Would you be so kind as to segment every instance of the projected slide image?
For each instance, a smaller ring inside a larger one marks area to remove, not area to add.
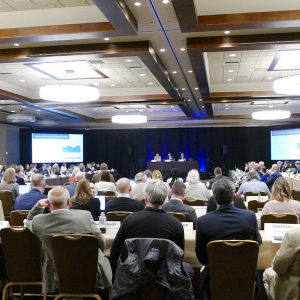
[[[39,133],[32,133],[32,163],[53,162],[83,162],[83,134],[61,134]]]
[[[300,129],[292,129],[288,130],[281,130],[271,131],[271,159],[274,160],[299,160],[300,158]]]

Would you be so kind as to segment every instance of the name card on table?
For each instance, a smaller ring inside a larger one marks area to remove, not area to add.
[[[296,228],[300,226],[300,224],[293,224],[273,223],[265,223],[264,226],[265,235],[274,243],[281,243],[286,232],[292,229]]]
[[[197,217],[197,218],[202,216],[206,214],[207,212],[207,207],[205,206],[191,206],[195,209]]]
[[[193,222],[181,222],[182,225],[184,229],[184,231],[188,231],[187,232],[193,231]]]
[[[10,227],[9,226],[9,222],[7,221],[0,221],[0,230],[4,228]]]
[[[247,196],[246,198],[247,202],[254,200],[259,200],[259,197],[257,196]],[[268,200],[268,196],[260,196],[260,201],[264,202],[262,201],[266,201]]]
[[[112,231],[118,231],[120,227],[121,223],[120,221],[106,221],[106,229]]]

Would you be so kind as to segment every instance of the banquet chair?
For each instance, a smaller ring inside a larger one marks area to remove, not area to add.
[[[185,199],[184,198],[183,203],[190,206],[205,206],[207,205],[205,201],[200,199]]]
[[[260,220],[261,222],[261,230],[264,230],[264,224],[267,223],[279,223],[292,224],[296,224],[298,223],[298,219],[296,215],[290,214],[265,214],[267,215],[262,215]]]
[[[245,201],[247,201],[247,196],[260,196],[258,195],[262,196],[266,196],[266,193],[264,192],[246,192],[245,194],[244,192]]]
[[[300,201],[300,190],[294,190],[293,188],[292,192],[292,196],[294,200]]]
[[[248,210],[251,210],[255,212],[256,213],[257,213],[257,209],[259,208],[263,208],[264,206],[268,201],[263,201],[265,202],[254,200],[252,200],[248,202]]]
[[[184,213],[174,212],[168,212],[168,214],[169,214],[176,218],[181,222],[186,222],[186,215]]]
[[[258,242],[247,240],[219,240],[210,242],[207,246],[209,271],[211,282],[211,290],[212,300],[220,300],[218,299],[227,300],[253,300],[256,274],[256,270],[259,248]]]
[[[29,212],[29,210],[15,210],[10,213],[10,225],[13,226],[24,226],[24,222],[22,222],[26,219]]]
[[[24,286],[38,286],[42,287],[42,246],[40,240],[28,229],[24,227],[11,227],[2,229],[0,233],[4,255],[6,272],[7,276],[6,283],[3,289],[2,300],[5,300],[7,295],[7,291],[10,292],[9,299],[13,299],[13,286],[21,286],[21,292],[22,298],[24,294],[23,290]],[[46,299],[46,295],[44,294],[42,299]]]
[[[0,200],[2,201],[2,205],[5,219],[8,221],[9,221],[10,217],[10,213],[13,209],[14,203],[14,195],[12,191],[6,190],[1,190],[0,193]]]
[[[107,222],[108,221],[118,221],[122,222],[128,215],[132,214],[132,212],[120,211],[111,211],[113,212],[108,212],[106,215]]]
[[[0,199],[0,221],[5,221],[4,211],[3,210],[2,202]]]
[[[55,296],[54,300],[61,299],[59,298],[78,297],[82,298],[84,297],[102,300],[96,292],[96,287],[99,241],[95,236],[86,234],[63,234],[61,235],[57,235],[52,238],[53,254],[55,266],[57,273],[59,285],[59,294]],[[66,259],[66,252],[68,255],[68,259]]]

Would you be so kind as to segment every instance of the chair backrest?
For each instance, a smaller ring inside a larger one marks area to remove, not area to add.
[[[200,199],[185,199],[184,198],[183,203],[190,206],[205,206],[207,205],[205,201]]]
[[[264,192],[246,192],[245,194],[244,192],[245,201],[247,201],[247,197],[250,196],[260,196],[258,195],[262,196],[266,196],[266,193]]]
[[[132,212],[120,211],[111,211],[113,212],[108,212],[106,215],[107,222],[108,221],[120,221],[122,222],[128,215],[132,214]]]
[[[29,210],[15,210],[17,211],[12,211],[10,214],[10,225],[13,226],[24,226],[23,220],[24,221],[26,219],[29,212]]]
[[[218,241],[209,242],[207,247],[208,255],[208,261],[211,283],[212,300],[220,300],[218,299],[227,300],[252,300],[253,298],[254,286],[259,247],[258,243],[254,241],[242,240],[222,240]]]
[[[42,281],[42,246],[40,241],[28,228],[22,227],[12,227],[8,228],[5,228],[0,231],[1,239],[4,253],[6,270],[9,281],[23,282],[34,281]]]
[[[264,206],[268,201],[263,201],[265,202],[254,200],[250,200],[252,201],[248,201],[248,210],[251,210],[255,212],[256,213],[257,213],[257,209],[259,208],[263,208]]]
[[[184,213],[174,212],[168,212],[168,214],[169,214],[176,218],[181,222],[186,222],[186,215]]]
[[[60,293],[85,294],[92,294],[96,292],[96,279],[98,259],[98,254],[99,244],[97,239],[94,235],[80,234],[66,234],[64,235],[57,235],[52,238],[52,243],[54,262],[58,277]]]
[[[47,195],[48,195],[49,191],[54,187],[52,186],[46,186],[44,190],[44,194]]]
[[[2,202],[0,199],[0,221],[5,221],[4,211],[3,210]]]
[[[298,223],[298,219],[296,215],[290,214],[286,213],[288,214],[270,214],[262,215],[261,218],[261,230],[264,230],[264,224],[267,223],[281,223],[292,224],[296,224]]]
[[[11,212],[13,208],[13,204],[14,196],[13,192],[8,190],[1,190],[0,193],[0,200],[2,201],[2,205],[4,214],[5,217],[9,217]]]
[[[98,191],[98,196],[105,196],[116,197],[116,196],[115,192],[111,191]]]
[[[300,201],[300,190],[294,190],[293,188],[292,192],[292,196],[294,200]]]

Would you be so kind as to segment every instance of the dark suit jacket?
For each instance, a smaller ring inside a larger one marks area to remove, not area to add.
[[[165,203],[161,208],[167,212],[175,212],[184,213],[186,216],[186,221],[189,222],[193,222],[195,229],[197,218],[197,216],[194,208],[183,203],[182,201],[174,199],[171,199],[171,200]]]
[[[211,212],[197,219],[196,236],[196,254],[199,261],[202,265],[207,265],[208,261],[207,254],[207,245],[210,241],[219,240],[240,239],[245,240],[247,239],[257,241],[260,245],[262,241],[258,228],[256,217],[254,212],[237,208],[231,204],[224,205],[220,205],[217,210]]]
[[[214,196],[213,196],[208,200],[207,205],[207,213],[216,210],[218,206],[215,200]],[[245,202],[244,204],[244,199],[242,197],[238,197],[234,200],[233,205],[236,207],[242,209],[246,209]]]
[[[69,191],[70,197],[73,197],[74,196],[77,183],[78,182],[76,182],[63,186]]]
[[[271,174],[265,182],[267,185],[270,191],[271,191],[273,185],[276,179],[280,176],[282,175],[278,172],[273,172],[275,173]]]
[[[115,211],[119,211],[136,212],[144,209],[144,205],[139,201],[124,197],[119,197],[118,199],[112,200],[106,202],[105,210],[105,214],[108,212]]]
[[[14,207],[15,210],[31,210],[37,202],[38,200],[46,198],[45,194],[44,194],[39,190],[34,188],[29,191],[29,192],[18,196],[16,199]]]
[[[222,176],[217,176],[213,178],[210,180],[209,179],[209,184],[208,189],[211,189],[214,182],[215,182],[220,179],[229,179],[230,181],[230,178],[226,176],[220,175]]]

